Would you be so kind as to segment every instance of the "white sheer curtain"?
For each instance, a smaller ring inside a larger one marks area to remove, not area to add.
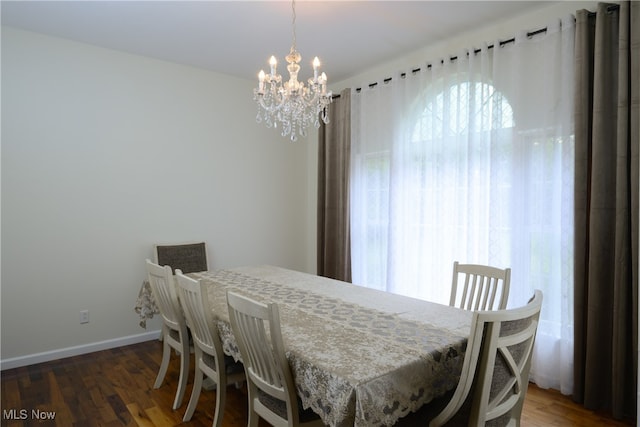
[[[525,304],[535,288],[544,291],[544,303],[531,376],[540,386],[556,388],[567,394],[572,392],[573,180],[573,71],[574,25],[573,16],[550,24],[546,33],[528,37],[524,30],[513,42],[459,53],[456,60],[447,60],[416,72],[399,73],[390,80],[352,93],[352,266],[354,283],[447,304],[454,260],[512,268],[510,307]]]

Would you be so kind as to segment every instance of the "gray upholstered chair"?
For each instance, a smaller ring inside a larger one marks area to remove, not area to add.
[[[285,353],[281,332],[278,306],[274,303],[264,304],[233,292],[228,292],[227,297],[231,327],[244,364],[248,391],[249,427],[257,427],[260,416],[272,425],[278,427],[309,426],[324,426],[318,415],[309,409],[304,410],[297,394],[292,375]]]
[[[450,300],[450,305],[468,310],[486,310],[505,309],[508,301],[510,281],[510,268],[502,269],[490,266],[473,264],[459,264],[456,260],[453,267],[453,275]]]
[[[193,272],[208,271],[208,253],[206,243],[201,241],[193,241],[187,242],[168,244],[153,244],[153,251],[154,263],[163,266],[170,266],[174,275],[178,268],[185,274]],[[161,335],[161,340],[165,333],[163,324],[163,331]]]
[[[154,386],[155,389],[161,386],[167,372],[172,347],[180,356],[180,372],[177,391],[173,405],[174,410],[181,406],[187,383],[189,372],[190,349],[188,332],[185,318],[178,300],[174,282],[174,277],[169,266],[160,266],[147,259],[146,264],[147,273],[153,296],[160,311],[163,323],[162,331],[163,353],[161,364]]]
[[[208,271],[208,256],[206,243],[202,242],[185,242],[176,244],[153,244],[154,262],[157,264],[163,266],[167,265],[171,267],[173,272],[179,268],[185,274],[195,272]]]
[[[442,411],[430,421],[429,427],[437,427],[445,425],[484,426],[519,426],[523,405],[527,390],[531,360],[543,297],[541,291],[536,290],[532,299],[523,307],[508,310],[476,311],[473,315],[470,335],[465,354],[460,381],[450,401]]]

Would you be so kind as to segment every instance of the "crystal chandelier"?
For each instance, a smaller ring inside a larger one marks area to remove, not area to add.
[[[259,81],[258,88],[254,90],[254,99],[258,105],[258,113],[256,119],[258,123],[264,122],[267,127],[281,127],[283,137],[290,136],[291,141],[297,141],[297,135],[306,136],[306,128],[313,122],[315,127],[320,128],[320,116],[324,123],[328,123],[327,109],[332,100],[332,93],[326,89],[327,79],[325,72],[318,75],[320,62],[316,56],[313,61],[314,78],[308,79],[308,86],[298,80],[301,56],[296,50],[295,7],[295,0],[292,0],[292,16],[293,40],[290,52],[286,57],[289,80],[284,82],[276,70],[277,60],[273,55],[270,59],[270,74],[266,75],[262,69],[258,75]]]

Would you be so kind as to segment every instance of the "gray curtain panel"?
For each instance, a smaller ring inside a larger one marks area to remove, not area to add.
[[[317,274],[331,278],[351,282],[350,227],[349,199],[350,195],[349,187],[351,131],[350,106],[351,89],[344,89],[329,107],[329,123],[321,125],[319,132],[318,155],[318,187]]]
[[[638,167],[640,83],[639,61],[640,41],[640,3],[626,1],[619,5],[599,4],[595,14],[582,9],[576,13],[576,53],[575,226],[574,314],[575,318],[574,385],[574,400],[593,410],[602,409],[611,410],[615,418],[634,417],[636,413],[638,296],[638,202],[639,184]]]

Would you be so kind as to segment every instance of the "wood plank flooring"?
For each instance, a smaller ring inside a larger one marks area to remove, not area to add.
[[[161,358],[161,343],[157,340],[5,371],[1,373],[1,426],[97,426],[116,427],[125,426],[158,427],[184,425],[193,426],[212,426],[215,391],[203,391],[197,408],[191,421],[183,424],[182,419],[191,393],[192,373],[182,407],[176,411],[171,410],[178,377],[178,357],[173,357],[163,386],[156,390],[152,388]],[[531,384],[524,408],[522,419],[522,427],[578,426],[582,427],[609,426],[621,427],[635,425],[635,420],[616,421],[602,414],[586,410],[558,392],[542,390]],[[223,427],[243,427],[247,425],[246,389],[230,386],[228,390],[228,396],[223,421]],[[261,420],[260,427],[268,425]]]

